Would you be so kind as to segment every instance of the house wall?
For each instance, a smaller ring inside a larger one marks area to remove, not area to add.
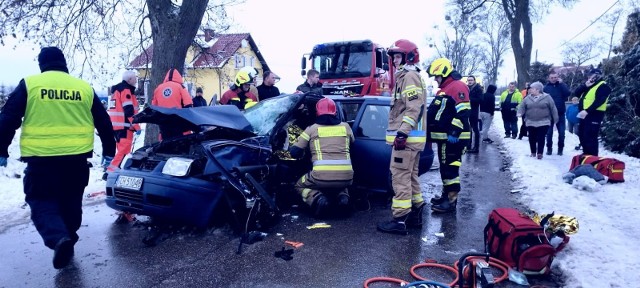
[[[242,67],[251,65],[258,70],[259,74],[257,81],[259,85],[262,81],[263,68],[256,55],[249,45],[244,45],[236,51],[236,55],[244,56],[245,61],[244,65],[240,58],[233,56],[226,60],[221,67],[193,68],[189,68],[183,76],[187,89],[191,88],[190,92],[192,96],[195,96],[195,91],[197,87],[202,87],[203,91],[203,96],[209,104],[214,94],[219,100],[223,93],[227,91],[234,80],[236,74]],[[138,69],[138,74],[140,78],[146,77],[146,69]],[[192,48],[187,53],[187,60],[193,59],[194,53]],[[145,91],[151,96],[152,91]],[[254,59],[252,64],[250,59]]]

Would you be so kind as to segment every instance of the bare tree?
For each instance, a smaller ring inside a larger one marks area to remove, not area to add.
[[[564,62],[574,65],[578,68],[588,61],[593,59],[597,57],[600,53],[601,49],[601,44],[602,40],[596,37],[592,37],[584,41],[565,44],[562,53]]]
[[[463,3],[463,14],[471,14],[485,5],[493,3],[501,3],[503,8],[504,16],[509,22],[510,26],[510,41],[515,60],[516,68],[518,75],[517,84],[522,85],[530,80],[528,72],[531,62],[531,56],[533,41],[532,19],[539,19],[551,6],[555,2],[563,6],[567,7],[578,1],[576,0],[480,0],[468,0]]]
[[[71,69],[79,71],[81,78],[85,72],[95,79],[111,79],[118,69],[125,67],[134,56],[149,47],[153,41],[153,50],[146,54],[153,64],[149,88],[151,92],[161,82],[169,68],[184,69],[187,51],[201,25],[213,29],[226,29],[226,6],[240,1],[236,0],[185,0],[181,1],[163,0],[148,0],[144,1],[130,0],[77,1],[41,0],[25,1],[21,0],[0,0],[0,45],[6,37],[13,37],[23,41],[35,41],[44,46],[54,45],[60,47],[65,53]],[[147,133],[147,140],[151,141],[155,133]]]
[[[477,28],[477,15],[473,14],[466,15],[461,13],[461,7],[455,6],[451,9],[445,17],[447,27],[443,31],[442,39],[439,43],[432,37],[427,40],[430,47],[436,50],[437,57],[444,57],[450,60],[454,68],[461,73],[465,75],[475,74],[480,71],[481,61],[481,50],[478,43],[479,42],[474,32]],[[438,31],[438,25],[433,28]]]
[[[611,55],[611,54],[614,49],[613,40],[614,42],[615,31],[617,24],[622,16],[627,14],[623,13],[624,9],[621,7],[606,15],[603,20],[604,27],[608,28],[606,29],[611,29],[610,38],[609,36],[608,50],[607,59],[610,59]]]
[[[495,5],[488,5],[482,21],[478,28],[481,33],[481,38],[487,49],[483,50],[482,67],[481,71],[487,75],[486,83],[491,84],[496,84],[498,77],[498,69],[502,67],[504,63],[504,55],[509,49],[508,41],[510,34],[509,23],[502,15],[500,8]]]

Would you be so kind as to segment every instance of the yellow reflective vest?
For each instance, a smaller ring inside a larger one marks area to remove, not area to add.
[[[596,94],[597,89],[602,85],[606,83],[603,81],[599,81],[601,82],[595,85],[596,86],[591,87],[584,97],[585,97],[583,101],[583,106],[585,110],[589,108],[595,100]],[[601,111],[606,111],[607,104],[608,100],[608,97],[603,104],[596,108],[596,110]]]
[[[91,109],[93,104],[94,92],[90,85],[86,82],[61,71],[49,71],[25,78],[25,83],[27,91],[27,104],[22,126],[20,144],[22,157],[37,156],[61,156],[82,154],[92,151],[94,142],[94,124]]]

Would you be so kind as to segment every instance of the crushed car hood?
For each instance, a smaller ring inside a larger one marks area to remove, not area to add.
[[[133,116],[133,123],[151,123],[161,125],[165,125],[169,124],[184,130],[189,130],[199,132],[207,127],[213,126],[227,128],[252,133],[252,126],[239,109],[233,105],[222,105],[179,109],[175,108],[166,108],[152,105],[146,108],[141,112]]]

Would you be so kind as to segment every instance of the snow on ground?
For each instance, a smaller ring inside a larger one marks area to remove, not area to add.
[[[640,282],[640,264],[635,251],[640,245],[640,226],[635,223],[639,210],[637,206],[640,201],[638,186],[640,182],[640,160],[601,149],[600,156],[613,157],[626,162],[625,183],[603,185],[595,192],[580,191],[562,181],[561,175],[568,171],[572,156],[582,152],[573,150],[578,143],[577,136],[566,132],[564,156],[545,154],[542,160],[531,158],[527,139],[503,139],[504,131],[500,112],[496,112],[490,133],[491,137],[500,148],[512,161],[513,187],[522,188],[520,201],[533,210],[539,213],[550,213],[554,211],[558,214],[577,217],[580,227],[578,234],[572,235],[569,245],[558,256],[554,262],[554,267],[561,269],[568,278],[566,283],[568,287],[633,287]],[[24,202],[22,183],[23,171],[26,165],[19,161],[18,131],[9,149],[10,154],[8,167],[0,169],[0,232],[14,224],[28,221],[29,208]],[[85,190],[85,196],[103,191],[105,183],[101,180],[102,172],[100,165],[101,153],[100,139],[96,136],[94,157],[89,160],[95,166],[91,170],[89,185]],[[105,198],[101,195],[96,197],[84,197],[85,205],[101,201]],[[143,133],[136,140],[145,139]],[[142,141],[137,141],[136,147],[140,147]],[[557,143],[557,132],[553,140]]]
[[[0,167],[0,232],[11,226],[28,221],[30,216],[30,211],[29,207],[24,200],[23,185],[23,177],[26,164],[19,161],[20,155],[19,141],[21,129],[18,129],[9,148],[9,157],[7,167]],[[105,181],[102,180],[103,170],[101,166],[102,148],[100,139],[96,134],[94,144],[94,154],[92,158],[88,159],[94,167],[90,169],[90,177],[88,186],[85,189],[85,194],[83,200],[83,205],[88,205],[104,201],[104,194],[100,193],[105,191]],[[144,139],[144,129],[142,134],[136,137],[135,149],[141,147]]]
[[[640,198],[638,186],[640,182],[640,159],[607,151],[601,146],[599,156],[615,158],[625,162],[624,178],[626,182],[613,184],[607,183],[594,192],[581,191],[563,182],[561,175],[569,170],[571,158],[581,152],[573,149],[579,142],[577,135],[565,132],[565,147],[563,156],[545,154],[541,160],[530,157],[528,138],[522,140],[512,139],[504,139],[504,130],[500,112],[496,112],[490,133],[491,138],[496,141],[493,145],[499,144],[504,152],[512,161],[511,170],[515,187],[522,187],[520,201],[534,211],[544,214],[553,212],[578,218],[580,228],[577,234],[572,235],[568,246],[560,252],[554,262],[554,267],[562,270],[567,277],[567,287],[636,287],[640,281],[640,263],[635,252],[640,245],[640,225],[636,222],[639,209]],[[557,131],[554,131],[554,152],[557,148]]]

